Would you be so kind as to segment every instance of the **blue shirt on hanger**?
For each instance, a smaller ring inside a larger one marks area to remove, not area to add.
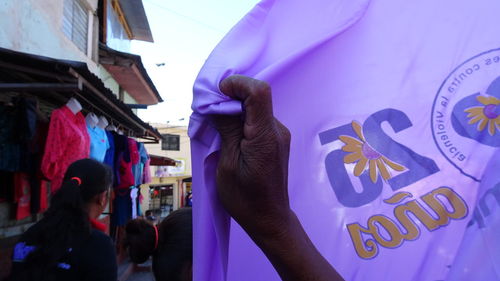
[[[98,161],[103,162],[107,151],[110,147],[108,139],[105,130],[96,126],[96,127],[92,128],[91,126],[87,125],[88,133],[90,137],[90,158],[94,159]]]

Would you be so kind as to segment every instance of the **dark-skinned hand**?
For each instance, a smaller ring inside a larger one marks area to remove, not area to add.
[[[290,143],[290,134],[287,128],[273,116],[271,89],[265,82],[242,76],[232,76],[220,82],[220,90],[229,97],[242,101],[244,109],[244,119],[240,116],[216,116],[216,124],[222,139],[219,163],[217,171],[217,183],[219,199],[232,217],[243,227],[248,231],[267,231],[271,232],[280,231],[280,226],[270,228],[269,223],[274,222],[287,223],[289,212],[289,205],[287,185],[288,171],[288,162]]]
[[[243,106],[243,116],[214,116],[215,123],[222,139],[219,162],[217,169],[217,191],[220,202],[228,212],[240,225],[267,256],[283,280],[304,281],[308,280],[327,281],[344,280],[321,255],[310,240],[295,214],[290,208],[288,194],[288,165],[290,145],[290,131],[273,116],[271,87],[265,82],[239,75],[227,77],[219,86],[222,93],[234,99],[241,101]]]

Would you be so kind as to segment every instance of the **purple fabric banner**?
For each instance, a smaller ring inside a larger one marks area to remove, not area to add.
[[[263,254],[219,205],[215,191],[215,174],[219,137],[210,120],[210,114],[241,114],[241,104],[222,95],[218,89],[219,81],[232,74],[242,74],[266,81],[272,86],[275,116],[292,132],[289,174],[290,203],[315,245],[329,262],[348,280],[500,280],[500,265],[500,216],[497,212],[500,201],[500,69],[499,2],[494,0],[463,1],[329,0],[264,0],[245,16],[224,38],[209,57],[194,85],[193,113],[189,131],[192,143],[194,204],[194,281],[281,280]]]

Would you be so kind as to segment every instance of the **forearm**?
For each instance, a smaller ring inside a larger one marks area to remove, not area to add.
[[[343,279],[319,252],[308,237],[294,212],[291,210],[286,222],[281,224],[281,230],[274,231],[272,235],[267,234],[263,236],[258,233],[249,233],[254,242],[259,246],[271,262],[283,280],[287,281],[291,280],[298,281],[335,281]]]

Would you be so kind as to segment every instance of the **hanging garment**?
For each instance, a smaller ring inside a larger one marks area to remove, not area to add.
[[[135,181],[134,177],[132,173],[132,164],[129,160],[129,162],[126,161],[122,158],[120,158],[119,167],[119,185],[115,188],[126,189],[134,185]]]
[[[151,168],[150,164],[151,160],[148,155],[148,160],[146,162],[144,166],[143,173],[143,184],[151,183],[152,181],[151,172]]]
[[[40,197],[39,195],[40,201],[39,206],[38,213],[42,213],[46,210],[48,209],[48,196],[49,186],[49,182],[47,181],[42,180],[40,183]]]
[[[49,119],[39,111],[37,111],[37,121],[35,134],[30,144],[30,169],[31,201],[31,213],[34,214],[40,213],[47,209],[47,184],[46,179],[43,175],[41,168],[42,159],[44,152],[49,126]]]
[[[113,201],[113,209],[111,219],[113,226],[122,226],[126,224],[132,217],[132,203],[130,193],[131,190],[127,188],[128,189],[119,189],[115,191],[115,197]]]
[[[128,142],[130,154],[130,158],[132,163],[132,165],[136,165],[139,162],[140,158],[139,152],[138,150],[138,146],[136,141],[130,138],[128,138]]]
[[[0,169],[0,203],[3,202],[10,202],[10,203],[14,202],[14,189],[13,174],[15,173],[2,171]]]
[[[147,161],[149,157],[145,148],[144,144],[142,143],[137,142],[137,147],[139,159],[137,164],[133,165],[132,169],[133,169],[135,181],[135,185],[138,186],[142,184],[144,180],[143,177],[143,173],[145,164]]]
[[[31,200],[30,195],[31,191],[30,182],[30,176],[25,173],[15,173],[14,176],[15,199],[16,207],[16,213],[15,220],[21,220],[30,216],[31,212],[30,205]]]
[[[124,154],[120,159],[120,165],[119,172],[120,182],[117,188],[129,188],[135,185],[135,179],[133,171],[133,165],[137,164],[139,160],[139,154],[137,149],[137,145],[135,140],[128,138],[126,138],[127,145],[129,154],[129,160],[128,162]]]
[[[144,199],[144,196],[142,195],[140,187],[138,189],[137,207],[137,215],[139,216],[143,216],[142,204]],[[147,187],[148,189],[150,188],[148,187]]]
[[[115,149],[114,138],[113,134],[109,131],[106,131],[106,135],[108,140],[109,147],[106,151],[105,157],[103,162],[109,166],[113,172],[114,173],[115,169],[115,160],[114,162],[115,154]],[[114,174],[114,178],[115,182],[116,180],[116,176],[118,176]]]
[[[94,159],[100,162],[104,162],[107,150],[111,147],[108,140],[107,134],[105,130],[96,126],[92,127],[87,124],[87,131],[89,135],[90,139],[90,158]]]
[[[15,96],[9,104],[0,104],[0,170],[14,172],[27,172],[30,168],[30,163],[29,144],[35,133],[36,127],[36,101]]]
[[[498,34],[500,2],[491,0],[467,1],[325,0],[300,1],[296,0],[263,0],[231,30],[208,58],[194,85],[193,113],[189,128],[193,159],[193,188],[197,198],[193,211],[194,254],[193,273],[195,281],[249,280],[281,280],[270,262],[239,226],[231,220],[216,199],[215,176],[220,139],[210,120],[211,114],[241,115],[241,103],[225,96],[218,89],[219,82],[233,74],[242,74],[266,81],[272,88],[274,115],[290,129],[292,135],[288,179],[290,204],[315,246],[346,280],[499,280],[499,255],[478,254],[498,250],[498,239],[491,239],[491,233],[499,233],[498,213],[492,214],[499,202],[491,199],[500,180],[499,174],[488,169],[500,144],[499,120],[500,88],[500,37],[492,35]],[[488,195],[487,208],[481,206],[481,194]],[[469,241],[479,247],[471,253]],[[480,235],[490,240],[467,238]],[[481,266],[470,266],[481,261]]]
[[[133,188],[132,188],[130,192],[131,203],[132,205],[131,212],[132,216],[131,214],[132,219],[138,218],[137,217],[137,213],[138,207],[137,200],[138,196],[138,192],[139,188],[135,188],[137,187]]]
[[[134,181],[131,169],[132,164],[130,158],[130,152],[128,139],[127,137],[113,132],[114,139],[115,145],[115,174],[116,178],[115,185],[116,188],[128,188],[134,184]]]
[[[42,161],[42,172],[51,182],[51,189],[52,193],[56,192],[61,186],[64,175],[68,166],[75,161],[89,157],[90,142],[84,117],[81,112],[74,114],[66,105],[53,111],[51,117],[44,155]]]

